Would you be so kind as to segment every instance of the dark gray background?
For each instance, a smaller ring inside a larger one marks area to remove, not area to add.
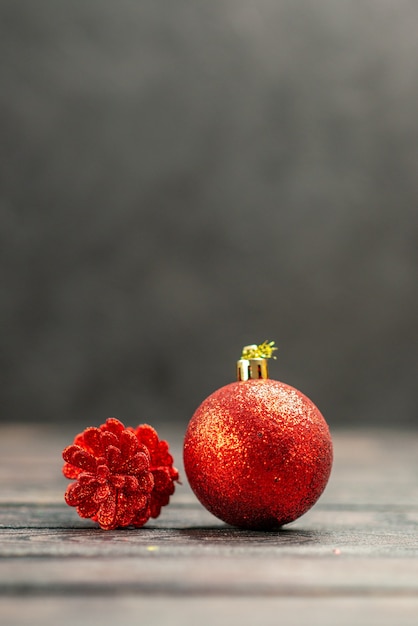
[[[114,414],[130,424],[176,419],[186,422],[199,402],[214,389],[234,379],[235,361],[243,344],[275,339],[281,349],[270,374],[301,389],[317,403],[332,427],[347,424],[417,425],[417,379],[418,19],[418,2],[403,0],[283,0],[165,0],[61,0],[0,0],[1,212],[1,418],[6,421],[30,420],[79,421],[88,426]]]

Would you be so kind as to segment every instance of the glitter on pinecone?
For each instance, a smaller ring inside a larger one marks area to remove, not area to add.
[[[160,439],[152,426],[144,425],[138,426],[136,430],[128,427],[115,418],[110,418],[98,428],[91,426],[75,437],[74,443],[63,450],[64,461],[63,474],[68,478],[77,480],[66,489],[65,498],[68,505],[76,507],[78,514],[84,518],[90,518],[98,523],[102,529],[107,530],[128,526],[141,527],[152,517],[158,517],[162,506],[166,505],[174,491],[174,481],[178,480],[178,472],[173,466],[173,460],[168,451],[168,443]]]

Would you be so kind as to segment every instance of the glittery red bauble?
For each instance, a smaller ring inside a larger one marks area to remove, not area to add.
[[[258,379],[230,384],[216,391],[203,402],[192,417],[185,436],[184,449],[184,465],[189,482],[196,496],[209,511],[222,520],[232,525],[255,529],[272,529],[295,520],[313,506],[326,486],[332,466],[332,443],[328,427],[321,413],[309,398],[291,386],[269,379]]]

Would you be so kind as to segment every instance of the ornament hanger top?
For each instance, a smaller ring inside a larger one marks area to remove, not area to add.
[[[269,379],[268,366],[268,359],[277,357],[272,353],[278,348],[274,346],[275,341],[264,341],[261,345],[254,344],[243,347],[241,358],[237,362],[237,381],[245,381],[251,379]]]

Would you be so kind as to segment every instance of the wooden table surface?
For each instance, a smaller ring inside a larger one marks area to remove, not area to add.
[[[338,431],[334,433],[335,461],[330,483],[315,508],[280,532],[250,532],[228,527],[204,510],[189,490],[182,471],[181,446],[183,428],[154,424],[161,437],[169,440],[184,481],[160,517],[142,528],[103,532],[88,520],[83,520],[63,502],[63,493],[68,481],[61,476],[61,451],[78,431],[48,426],[0,425],[0,625],[7,626],[26,624],[45,626],[135,624],[144,626],[209,625],[290,625],[299,624],[387,626],[418,625],[418,432],[374,431]]]

